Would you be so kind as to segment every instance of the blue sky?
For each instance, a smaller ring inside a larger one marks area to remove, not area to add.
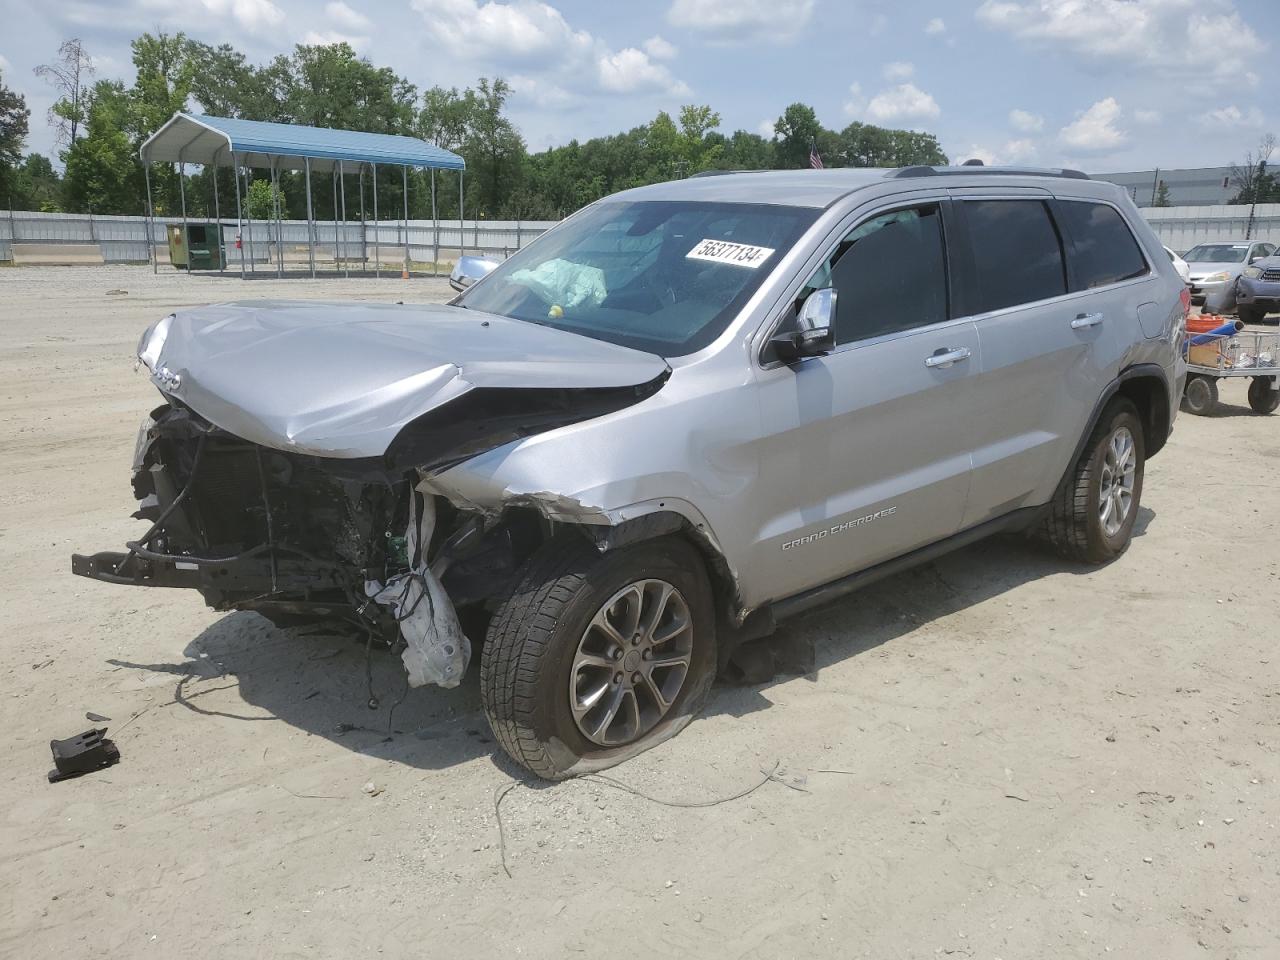
[[[723,130],[767,131],[784,106],[798,100],[814,105],[824,125],[838,129],[855,120],[934,131],[954,162],[977,156],[992,161],[1076,166],[1096,172],[1225,164],[1239,159],[1280,122],[1272,91],[1280,39],[1277,0],[639,0],[509,0],[0,0],[0,67],[6,84],[24,93],[32,110],[31,150],[52,151],[52,134],[44,120],[52,92],[31,70],[54,56],[60,40],[78,35],[97,60],[98,76],[133,79],[127,42],[143,30],[186,28],[189,34],[210,43],[231,42],[259,63],[299,42],[347,40],[376,63],[389,65],[418,86],[472,84],[480,75],[507,77],[515,91],[509,109],[532,149],[628,128],[686,103],[708,103],[721,113]]]

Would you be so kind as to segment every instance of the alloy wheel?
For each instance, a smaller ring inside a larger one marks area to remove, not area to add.
[[[569,681],[570,708],[577,728],[589,740],[601,746],[614,746],[634,741],[652,729],[669,711],[682,690],[689,671],[694,642],[691,615],[685,598],[673,585],[662,580],[648,579],[631,583],[614,594],[599,609],[584,632],[573,658]]]

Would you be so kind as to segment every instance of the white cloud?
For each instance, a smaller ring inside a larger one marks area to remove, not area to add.
[[[336,27],[355,32],[368,30],[372,25],[368,17],[354,9],[340,0],[326,4],[325,13],[327,17]]]
[[[815,0],[737,0],[727,3],[722,0],[674,0],[667,13],[667,19],[672,25],[704,32],[719,42],[738,42],[758,39],[784,41],[794,39],[811,19]]]
[[[875,96],[868,102],[865,112],[867,117],[875,123],[880,123],[909,120],[921,120],[937,118],[942,112],[932,96],[910,83],[905,83],[884,91]]]
[[[12,71],[11,63],[0,53],[0,73],[8,73]]]
[[[1162,114],[1156,110],[1146,110],[1140,109],[1133,111],[1133,117],[1136,122],[1145,125],[1153,125],[1162,122]]]
[[[685,84],[676,80],[665,65],[655,64],[646,52],[633,48],[627,48],[615,53],[601,55],[597,61],[598,76],[602,87],[613,92],[628,93],[646,89],[661,90],[672,95],[685,96],[691,91]]]
[[[411,7],[423,17],[427,34],[461,61],[470,64],[483,60],[521,79],[513,85],[513,91],[544,106],[562,103],[577,97],[568,91],[581,87],[583,76],[593,75],[601,87],[615,93],[655,92],[683,96],[690,92],[688,87],[672,75],[667,66],[653,62],[653,52],[630,47],[615,51],[588,31],[575,29],[555,6],[536,0],[411,0]],[[660,53],[675,52],[673,46],[656,36],[645,45]]]
[[[981,160],[984,165],[993,165],[998,161],[995,152],[985,147],[973,143],[969,148],[967,152],[962,153],[960,157],[953,158],[953,162],[958,165],[963,163],[968,160],[973,159]]]
[[[1062,128],[1059,137],[1064,146],[1081,153],[1104,153],[1122,146],[1126,141],[1126,135],[1116,126],[1123,112],[1114,97],[1108,97],[1095,103],[1077,116],[1073,122]]]
[[[1205,115],[1210,122],[1224,126],[1242,126],[1261,127],[1264,123],[1264,118],[1260,110],[1256,107],[1251,107],[1243,111],[1235,105],[1229,105],[1224,107],[1208,111]]]
[[[534,59],[540,57],[575,57],[591,50],[595,40],[588,32],[574,30],[555,7],[532,0],[516,0],[512,3],[484,2],[477,0],[412,0],[411,7],[422,15],[429,35],[458,54],[474,58],[479,51],[490,59]]]
[[[1061,46],[1067,50],[1100,59],[1114,59],[1130,67],[1134,65],[1151,66],[1167,71],[1185,71],[1187,63],[1194,63],[1221,79],[1238,76],[1240,62],[1260,54],[1267,46],[1241,17],[1230,0],[1017,0],[984,0],[976,12],[977,19],[990,28],[1001,30],[1023,40]]]
[[[875,15],[870,21],[867,27],[868,34],[872,37],[878,37],[885,31],[889,24],[889,19],[885,14],[881,13]]]
[[[270,0],[201,0],[204,7],[216,17],[229,17],[246,30],[256,30],[279,24],[284,21],[284,13]]]
[[[775,119],[767,119],[762,121],[757,125],[756,132],[762,137],[767,140],[771,140],[776,136]]]
[[[1038,144],[1029,139],[1011,139],[995,149],[976,144],[971,145],[968,150],[954,159],[954,163],[961,163],[969,159],[981,159],[985,165],[1008,165],[1025,164],[1037,159],[1040,153]]]
[[[938,16],[929,20],[924,27],[924,32],[929,35],[936,35],[944,33],[947,29],[944,20]]]
[[[863,95],[862,87],[859,83],[855,82],[850,85],[849,92],[849,98],[844,104],[843,108],[845,113],[849,116],[853,117],[862,114],[866,108],[866,99]]]
[[[654,60],[665,60],[674,59],[678,53],[677,47],[658,34],[643,42],[642,49]]]
[[[911,62],[895,61],[886,65],[883,70],[883,75],[887,81],[904,81],[913,76],[915,67]]]
[[[1044,123],[1044,117],[1019,109],[1014,109],[1009,112],[1009,122],[1016,129],[1026,132],[1037,132],[1043,129]]]
[[[329,30],[321,31],[310,30],[304,33],[301,42],[306,45],[319,46],[327,46],[342,43],[346,43],[357,51],[364,51],[370,43],[370,36],[357,36]]]

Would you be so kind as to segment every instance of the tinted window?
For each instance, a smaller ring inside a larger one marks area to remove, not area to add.
[[[677,356],[696,351],[713,341],[820,211],[778,205],[669,201],[631,202],[602,202],[556,227],[497,267],[492,273],[461,296],[461,306],[562,329],[665,356]]]
[[[1188,262],[1218,263],[1243,262],[1248,249],[1248,244],[1202,244],[1191,249],[1184,258]]]
[[[1119,213],[1109,205],[1075,201],[1063,201],[1057,207],[1071,240],[1073,265],[1077,283],[1082,288],[1092,288],[1144,275],[1149,271],[1135,238]]]
[[[1030,200],[985,200],[963,202],[977,277],[976,314],[1066,294],[1066,283],[1062,251],[1057,232],[1044,203]]]
[[[833,285],[837,292],[836,315],[836,341],[841,344],[947,320],[947,276],[940,211],[935,204],[885,213],[859,225],[847,235],[807,285],[810,290]]]

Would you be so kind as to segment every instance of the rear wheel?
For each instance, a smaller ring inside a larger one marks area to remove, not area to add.
[[[673,736],[701,709],[714,675],[715,647],[712,590],[699,552],[681,538],[664,538],[601,554],[578,533],[567,533],[548,542],[525,565],[516,588],[492,619],[482,657],[481,685],[484,708],[498,743],[518,763],[542,778],[559,779],[612,766]]]
[[[1189,413],[1200,416],[1208,415],[1214,408],[1218,401],[1218,387],[1215,379],[1194,373],[1188,377],[1186,383],[1182,400],[1182,408]]]
[[[1257,413],[1266,415],[1275,411],[1280,404],[1280,390],[1273,389],[1273,379],[1269,377],[1255,377],[1251,381],[1248,391],[1248,401],[1252,409]]]
[[[1130,542],[1140,503],[1145,463],[1144,433],[1137,410],[1127,398],[1116,398],[1108,404],[1089,438],[1073,472],[1064,479],[1050,506],[1041,534],[1060,552],[1071,559],[1097,564],[1107,562],[1123,553]]]

